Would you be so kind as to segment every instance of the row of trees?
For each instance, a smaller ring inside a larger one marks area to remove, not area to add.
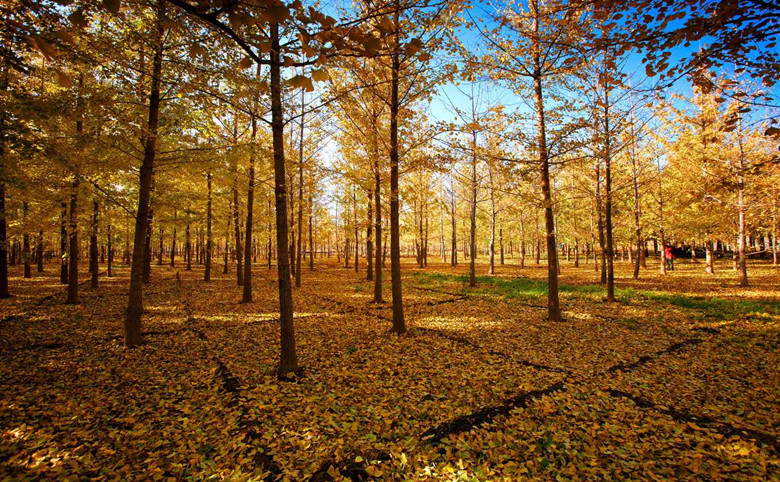
[[[42,0],[20,3],[5,10],[2,75],[3,112],[0,175],[0,296],[8,297],[7,257],[29,263],[34,251],[59,257],[69,303],[79,303],[79,256],[90,259],[91,286],[97,286],[101,252],[109,265],[118,249],[131,270],[124,343],[130,348],[142,342],[143,284],[149,281],[152,263],[204,263],[204,278],[209,281],[217,255],[234,274],[244,302],[252,302],[252,271],[259,256],[278,272],[281,343],[279,376],[297,372],[291,289],[301,286],[317,255],[342,258],[374,280],[374,302],[382,302],[385,261],[389,256],[394,333],[406,332],[401,285],[401,254],[405,245],[423,268],[434,249],[451,264],[468,261],[471,284],[475,284],[477,253],[486,252],[491,275],[508,255],[548,262],[549,320],[561,320],[558,298],[559,256],[593,263],[614,302],[614,261],[621,250],[634,260],[638,277],[648,243],[699,243],[706,248],[709,271],[716,248],[734,245],[742,284],[747,285],[748,238],[763,236],[774,251],[776,194],[773,186],[777,141],[771,115],[758,118],[755,107],[766,93],[741,81],[739,71],[728,80],[692,69],[698,88],[690,105],[625,72],[630,43],[614,21],[633,4],[596,5],[557,1],[486,5],[479,14],[464,2],[429,0],[359,2],[346,11],[325,11],[298,1],[191,3],[185,0],[76,2],[61,7]],[[441,92],[458,96],[448,101],[451,120],[432,118],[427,106]],[[671,69],[650,55],[647,74]],[[526,104],[495,101],[497,89]]]

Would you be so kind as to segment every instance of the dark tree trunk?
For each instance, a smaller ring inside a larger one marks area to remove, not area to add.
[[[285,169],[284,144],[284,122],[282,106],[282,89],[280,44],[278,23],[273,23],[271,27],[271,86],[272,135],[273,149],[275,189],[277,241],[278,284],[280,308],[280,361],[277,370],[278,375],[283,376],[299,370],[295,344],[292,295],[292,289],[290,277],[290,257],[287,251],[288,237],[287,212],[287,191]]]
[[[98,231],[99,209],[99,204],[95,199],[93,202],[93,211],[90,242],[90,259],[91,281],[91,288],[98,288],[98,273],[99,269],[98,256]]]
[[[31,256],[30,237],[25,225],[25,230],[23,234],[23,239],[22,256],[24,268],[24,272],[23,276],[27,279],[31,278]],[[29,207],[27,201],[23,201],[23,219],[25,224],[26,224]]]
[[[67,205],[65,201],[61,199],[60,229],[60,284],[68,284],[68,265],[67,250],[68,246],[67,239],[68,234],[67,231]]]
[[[170,262],[170,267],[175,267],[175,257],[177,245],[177,232],[176,225],[174,224],[171,243]],[[177,212],[178,211],[174,210],[174,223],[176,222],[177,218]]]
[[[162,67],[163,47],[165,4],[163,0],[159,0],[157,8],[156,33],[154,40],[155,51],[152,70],[147,129],[147,133],[142,164],[140,169],[139,198],[136,218],[128,306],[125,322],[125,345],[130,348],[142,343],[141,318],[143,312],[142,291],[142,280],[145,249],[145,241],[147,237],[147,222],[149,215],[149,206],[156,149],[157,131],[159,115],[161,74]]]
[[[74,174],[71,189],[69,221],[69,242],[68,265],[68,275],[67,304],[75,304],[79,303],[78,288],[78,268],[79,248],[77,223],[78,209],[78,192],[80,183],[78,174]],[[78,127],[76,132],[83,132]],[[82,123],[79,119],[78,124]]]
[[[243,267],[242,257],[244,256],[241,243],[241,229],[239,221],[239,207],[238,184],[238,170],[237,163],[234,161],[233,168],[234,174],[232,190],[233,202],[233,209],[232,214],[233,218],[235,242],[235,253],[237,266],[236,277],[237,285],[242,286],[244,282]]]
[[[186,224],[185,233],[185,252],[186,264],[186,271],[192,271],[192,252],[191,229],[191,225],[189,219]]]
[[[208,282],[211,278],[212,256],[213,245],[212,230],[212,175],[210,171],[206,173],[207,185],[207,218],[206,239],[205,262],[204,281]]]
[[[375,220],[375,247],[374,292],[373,302],[378,303],[383,303],[382,282],[382,269],[383,265],[382,260],[382,221],[381,198],[381,174],[379,164],[379,155],[375,147],[374,158],[374,198]],[[378,142],[376,138],[377,133],[375,127],[374,132],[375,137],[374,142]]]
[[[113,277],[112,268],[113,260],[114,258],[112,234],[112,225],[108,223],[107,228],[107,274],[108,278]]]
[[[549,162],[546,138],[545,114],[542,87],[539,30],[539,7],[534,0],[533,4],[534,26],[534,34],[533,38],[535,63],[534,89],[538,131],[538,152],[544,207],[547,242],[548,272],[548,320],[553,321],[561,321],[558,288],[558,266],[555,227],[549,170]]]
[[[249,175],[247,194],[247,215],[245,229],[244,258],[243,274],[244,278],[242,284],[243,284],[242,303],[248,303],[253,301],[252,278],[252,264],[251,251],[253,236],[253,218],[254,196],[255,174],[255,144],[257,133],[257,119],[253,111],[250,117],[251,129],[251,142],[252,146],[250,151],[248,177]],[[253,103],[256,108],[256,102]],[[237,242],[237,246],[241,243]]]
[[[40,230],[37,239],[36,253],[37,269],[39,273],[44,271],[44,248],[43,250],[44,235],[43,230]]]
[[[394,44],[391,62],[391,73],[390,126],[390,178],[391,272],[393,322],[392,332],[402,334],[407,331],[405,322],[402,295],[401,264],[400,231],[399,217],[400,213],[399,186],[398,120],[399,108],[400,43],[400,28],[399,13],[396,9],[394,21]]]
[[[367,215],[366,238],[367,277],[367,280],[372,282],[373,278],[373,221],[373,194],[372,190],[367,190]]]

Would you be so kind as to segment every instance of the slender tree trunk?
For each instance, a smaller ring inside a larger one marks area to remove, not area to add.
[[[212,256],[213,245],[212,230],[212,175],[209,170],[206,175],[207,183],[207,218],[206,239],[205,262],[204,281],[208,282],[211,278]]]
[[[186,267],[186,271],[192,271],[192,253],[191,230],[191,225],[189,219],[188,219],[185,230],[185,255],[187,264]]]
[[[555,231],[555,224],[552,199],[546,136],[545,113],[542,86],[540,49],[539,42],[539,8],[536,0],[532,0],[534,19],[534,34],[533,38],[535,63],[534,68],[534,90],[538,129],[538,150],[541,180],[541,185],[543,196],[547,241],[548,271],[548,320],[553,321],[561,321],[558,288],[558,264]]]
[[[308,233],[309,241],[309,267],[310,271],[314,271],[315,268],[314,263],[315,254],[314,233],[314,202],[310,191],[308,201],[308,207],[309,235]],[[369,203],[372,201],[369,197]],[[369,259],[369,265],[371,264]],[[370,232],[369,237],[370,239]]]
[[[23,201],[23,222],[24,226],[22,256],[24,268],[24,278],[27,279],[31,278],[31,259],[30,236],[26,229],[27,218],[29,207],[27,201]]]
[[[156,150],[157,131],[159,115],[161,72],[162,67],[165,3],[159,0],[157,8],[156,34],[154,39],[155,47],[152,72],[146,139],[142,164],[140,170],[139,200],[136,219],[128,305],[125,322],[125,346],[133,347],[142,342],[141,319],[143,310],[142,297],[142,276],[144,256],[144,247],[147,236],[147,223],[152,180]]]
[[[64,199],[59,203],[61,204],[60,225],[60,284],[68,284],[68,263],[67,252],[68,246],[67,239],[68,235],[67,230],[67,205]]]
[[[174,224],[171,243],[170,262],[170,267],[175,267],[175,257],[177,246],[177,232],[176,225]],[[178,211],[174,210],[174,223],[176,223],[177,219],[177,212]]]
[[[771,251],[772,249],[772,264],[774,267],[778,267],[777,234],[777,196],[776,187],[773,185],[772,192],[773,203],[772,208],[772,234],[771,238],[772,244]]]
[[[242,303],[249,303],[253,301],[252,278],[252,265],[251,250],[253,238],[253,219],[256,153],[257,121],[254,110],[257,106],[256,97],[255,93],[253,111],[250,116],[251,130],[251,142],[249,159],[246,220],[245,226],[244,259],[242,270],[243,280]],[[240,237],[240,229],[237,229],[236,235]],[[237,249],[240,245],[240,241],[236,241]],[[258,66],[257,75],[259,77],[260,70]],[[284,178],[281,183],[284,184]]]
[[[107,274],[108,278],[113,277],[112,268],[113,260],[114,256],[113,249],[113,242],[112,235],[113,237],[112,229],[112,225],[108,223],[107,228]]]
[[[68,275],[67,304],[75,304],[79,303],[78,288],[78,265],[79,251],[78,228],[78,193],[80,181],[78,174],[74,172],[71,188],[69,222],[69,243],[68,266]],[[77,133],[80,138],[83,131],[81,117],[77,122]],[[81,84],[81,78],[79,82]]]
[[[232,187],[233,207],[232,215],[233,217],[235,248],[235,253],[237,266],[236,273],[236,281],[238,286],[242,286],[244,282],[243,265],[242,259],[244,255],[241,243],[241,229],[239,221],[239,205],[238,182],[238,170],[237,161],[233,161],[233,183]]]
[[[304,174],[303,170],[304,156],[303,146],[304,132],[305,93],[301,88],[301,108],[299,150],[298,174],[299,178],[298,193],[298,206],[297,221],[298,225],[297,228],[298,232],[295,277],[295,287],[301,287],[301,269],[302,247],[303,221],[303,190]],[[357,267],[357,255],[356,257],[356,269]]]
[[[161,267],[163,263],[164,245],[164,227],[161,221],[158,227],[159,233],[157,259],[157,265]]]
[[[288,236],[287,215],[287,191],[285,169],[284,146],[284,122],[282,106],[282,83],[280,66],[283,61],[280,51],[279,24],[274,22],[271,26],[271,64],[270,68],[271,86],[272,135],[273,149],[276,209],[278,285],[280,306],[280,361],[277,371],[278,375],[284,376],[299,369],[298,365],[295,342],[293,314],[292,291],[290,276],[290,257],[287,251]]]
[[[492,167],[489,167],[488,173],[490,178],[491,218],[491,230],[489,248],[489,275],[495,275],[495,242],[496,220],[496,213],[495,198]]]
[[[36,254],[37,268],[37,272],[44,272],[44,251],[43,247],[44,237],[43,230],[40,230],[38,234],[36,245]]]
[[[367,216],[366,239],[367,278],[368,282],[373,280],[373,222],[374,224],[373,215],[373,193],[371,189],[367,190]]]
[[[390,185],[391,257],[391,276],[393,323],[392,332],[402,334],[407,331],[405,322],[402,295],[401,265],[400,228],[399,218],[400,214],[399,184],[398,120],[399,106],[400,47],[400,23],[399,12],[397,9],[394,15],[394,41],[391,62],[391,73],[390,128]],[[400,3],[396,1],[396,7]]]
[[[384,303],[382,289],[382,269],[383,265],[382,260],[382,221],[381,198],[381,175],[379,163],[379,153],[376,147],[377,139],[376,119],[375,118],[374,129],[374,193],[375,223],[375,248],[374,291],[374,296],[373,301],[376,303]]]
[[[744,196],[745,186],[744,179],[745,159],[742,138],[741,122],[738,132],[739,162],[737,175],[738,195],[738,260],[739,282],[739,287],[748,287],[746,247],[746,210]]]
[[[147,219],[146,237],[144,243],[143,272],[142,283],[147,285],[150,281],[152,249],[151,244],[152,231],[154,215],[154,209],[150,206]],[[154,191],[154,177],[153,177],[151,190]],[[151,204],[151,197],[150,202]]]
[[[521,213],[519,222],[520,224],[520,234],[521,238],[520,251],[520,267],[522,270],[525,266],[526,250],[526,242],[525,229],[524,216],[522,212]]]
[[[451,177],[451,190],[452,188],[450,205],[451,223],[451,255],[450,260],[451,266],[457,266],[458,262],[457,232],[456,205],[456,197],[454,185]]]
[[[359,272],[359,246],[360,242],[359,237],[358,212],[357,204],[356,199],[356,190],[357,189],[353,188],[352,196],[353,200],[353,218],[354,226],[353,224],[354,236],[354,269],[356,274],[360,273]]]
[[[8,278],[8,248],[7,225],[5,202],[6,162],[6,112],[0,113],[0,299],[5,299],[10,297]],[[7,62],[3,60],[2,65],[2,84],[0,88],[4,95],[8,89],[9,78]]]
[[[98,273],[99,269],[98,256],[98,230],[99,208],[99,203],[95,199],[93,202],[93,211],[90,244],[90,255],[91,277],[91,288],[98,288]]]
[[[469,286],[472,287],[476,286],[475,273],[476,243],[476,215],[477,193],[477,179],[476,175],[477,161],[476,149],[477,143],[477,135],[476,131],[472,131],[472,143],[471,176],[471,201],[469,241]]]

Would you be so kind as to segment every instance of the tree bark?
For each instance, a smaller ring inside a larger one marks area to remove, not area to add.
[[[207,218],[206,239],[205,262],[204,281],[209,282],[211,278],[212,256],[213,245],[212,232],[212,175],[209,170],[206,175],[207,183]]]
[[[374,124],[374,197],[375,219],[375,248],[374,291],[374,296],[373,301],[376,303],[384,303],[382,289],[382,266],[382,221],[381,198],[381,175],[379,163],[379,154],[376,146],[377,140],[376,126]]]
[[[31,278],[31,257],[30,236],[26,227],[28,211],[29,211],[29,206],[27,201],[23,201],[23,222],[24,226],[23,239],[22,255],[24,272],[22,276],[26,279]]]
[[[399,219],[400,211],[399,188],[398,118],[399,110],[400,44],[400,23],[399,12],[397,9],[394,15],[394,41],[391,63],[390,131],[390,182],[391,262],[392,307],[393,319],[392,332],[402,334],[407,331],[405,322],[402,295],[400,233],[400,226]]]
[[[552,200],[547,147],[544,103],[542,85],[539,30],[539,8],[536,0],[532,0],[534,17],[533,22],[534,33],[532,41],[534,45],[534,94],[536,107],[538,134],[538,148],[539,164],[544,205],[547,245],[548,269],[548,321],[561,321],[558,287],[558,266],[554,216]]]
[[[146,138],[143,161],[140,170],[139,197],[136,219],[128,305],[125,322],[125,346],[134,347],[142,342],[141,317],[143,312],[142,293],[142,277],[145,249],[145,241],[147,237],[147,223],[152,180],[156,150],[157,131],[159,116],[161,74],[162,68],[165,4],[163,0],[159,0],[157,6],[156,33],[154,40],[155,48],[152,71]]]
[[[112,269],[114,254],[113,252],[112,225],[108,223],[107,228],[107,274],[108,278],[113,277]]]
[[[60,219],[60,284],[68,284],[68,270],[67,249],[68,245],[67,238],[68,235],[67,230],[67,205],[64,199],[60,201],[61,208]]]
[[[257,121],[254,110],[257,106],[256,95],[255,93],[253,104],[253,111],[250,117],[251,128],[249,166],[248,175],[247,202],[246,221],[245,226],[244,261],[242,269],[243,280],[241,284],[243,285],[242,296],[242,303],[249,303],[253,301],[252,278],[252,266],[251,249],[253,237],[253,219],[256,151]],[[240,237],[240,228],[236,227],[236,235]],[[260,71],[259,66],[257,69],[257,77],[259,77]],[[240,242],[237,240],[236,246],[240,246]],[[236,214],[235,219],[239,220]],[[238,258],[242,255],[239,253]]]
[[[295,281],[295,287],[301,287],[301,269],[302,247],[303,221],[303,190],[304,174],[303,170],[304,158],[304,147],[303,143],[304,135],[305,94],[303,89],[301,89],[301,111],[299,139],[299,153],[298,174],[299,178],[298,189],[298,205],[297,222],[298,224],[297,229],[298,233],[296,258]],[[357,255],[356,257],[356,270],[357,268]]]
[[[274,22],[271,26],[271,64],[270,68],[271,86],[272,135],[276,207],[278,285],[280,308],[280,361],[276,372],[280,377],[299,370],[295,345],[292,294],[292,289],[290,277],[290,257],[287,251],[288,239],[287,210],[287,193],[285,169],[284,144],[284,122],[282,106],[281,52],[280,51],[279,24]]]
[[[99,205],[97,201],[93,199],[93,211],[90,242],[90,255],[91,277],[91,288],[98,288],[98,273],[99,269],[98,256],[98,231],[99,209]]]
[[[477,141],[477,135],[476,131],[472,131],[471,180],[471,201],[469,241],[469,286],[472,287],[476,286],[475,266],[476,250],[476,215],[477,193],[477,179],[476,175],[477,159],[476,151]]]

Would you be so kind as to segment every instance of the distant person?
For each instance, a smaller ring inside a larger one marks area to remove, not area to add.
[[[666,262],[667,268],[667,270],[674,270],[673,262],[674,256],[673,248],[670,244],[666,244],[664,248],[664,257]]]

